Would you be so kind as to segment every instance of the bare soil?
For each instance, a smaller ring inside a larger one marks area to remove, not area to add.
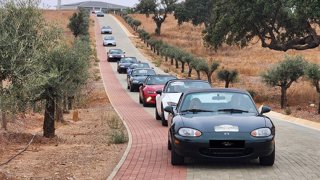
[[[56,133],[56,137],[52,139],[44,138],[41,133],[42,122],[43,116],[38,114],[29,115],[25,118],[19,118],[9,122],[8,132],[0,132],[0,163],[4,162],[24,148],[32,138],[33,133],[37,133],[32,143],[27,150],[7,164],[0,167],[0,179],[106,179],[119,161],[123,154],[127,144],[114,144],[110,143],[110,134],[111,130],[107,123],[107,118],[111,115],[116,115],[106,95],[101,81],[94,83],[94,89],[88,98],[91,102],[87,108],[79,109],[79,121],[72,121],[73,112],[64,116],[66,122],[57,124]]]

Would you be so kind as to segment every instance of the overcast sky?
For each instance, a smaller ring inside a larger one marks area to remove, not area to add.
[[[138,3],[138,0],[97,0],[95,1],[100,1],[114,4],[127,6],[132,7],[137,3]],[[57,0],[41,0],[41,5],[39,6],[46,8],[55,8],[54,6],[58,5],[57,4]],[[61,4],[68,4],[78,2],[82,2],[87,0],[61,0]]]

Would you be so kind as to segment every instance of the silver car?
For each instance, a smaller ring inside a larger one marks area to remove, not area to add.
[[[101,29],[101,34],[112,34],[112,28],[109,26],[103,26]]]
[[[114,37],[112,36],[105,36],[103,42],[103,46],[116,46],[116,41]]]

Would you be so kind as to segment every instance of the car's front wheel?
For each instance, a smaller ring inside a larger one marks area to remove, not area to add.
[[[156,120],[161,120],[161,116],[159,114],[157,110],[157,107],[155,110],[155,116]]]
[[[130,85],[130,92],[134,92],[134,89],[132,85]]]
[[[167,121],[165,119],[164,113],[163,106],[161,106],[161,122],[163,126],[167,126]]]
[[[272,153],[270,155],[259,157],[260,165],[267,166],[272,166],[274,164],[275,158],[275,148]]]
[[[142,104],[143,102],[140,95],[139,96],[139,103]]]
[[[184,164],[184,158],[185,157],[181,156],[175,152],[175,149],[173,144],[171,144],[171,149],[172,147],[171,152],[171,164],[174,165],[180,165]]]

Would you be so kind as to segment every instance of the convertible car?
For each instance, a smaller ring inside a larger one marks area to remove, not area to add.
[[[270,107],[262,106],[260,113],[257,109],[249,93],[245,91],[237,89],[207,89],[205,90],[193,90],[185,92],[181,97],[176,107],[170,106],[165,107],[165,111],[169,113],[168,118],[168,123],[169,127],[168,134],[168,149],[171,150],[171,161],[172,165],[184,164],[184,157],[211,159],[252,159],[259,158],[260,165],[271,166],[274,164],[275,156],[275,128],[271,119],[263,114],[270,111]]]
[[[142,85],[145,80],[148,76],[156,75],[156,73],[153,69],[147,68],[136,68],[138,69],[133,69],[129,75],[127,77],[127,87],[130,91],[131,92],[138,91],[140,86]]]
[[[145,81],[142,86],[139,87],[139,102],[143,104],[144,108],[145,107],[149,105],[155,105],[155,98],[157,94],[156,93],[157,90],[162,90],[167,81],[174,79],[177,79],[177,77],[170,75],[154,75],[156,76],[151,76],[147,77]]]
[[[163,110],[165,106],[174,106],[177,104],[180,97],[183,92],[189,89],[204,89],[211,88],[211,85],[206,81],[201,80],[181,79],[177,79],[175,80],[171,80],[166,83],[163,89],[163,91],[159,90],[155,92],[157,93],[156,100],[156,104],[155,117],[157,120],[161,120],[163,126],[167,126],[167,121],[168,113]]]

